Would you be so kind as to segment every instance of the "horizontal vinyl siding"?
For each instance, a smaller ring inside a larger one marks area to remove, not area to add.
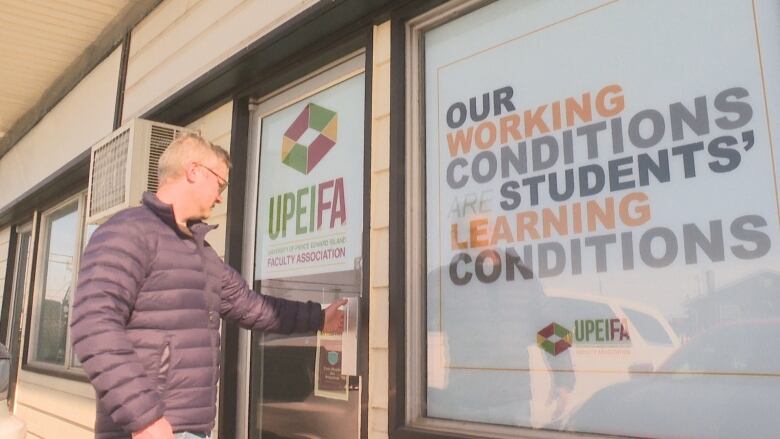
[[[229,152],[230,146],[232,122],[232,102],[230,102],[188,125],[188,128],[198,130],[205,139],[220,146]],[[212,212],[212,217],[205,221],[213,225],[218,225],[218,228],[214,230],[207,235],[207,240],[217,253],[224,259],[226,232],[227,198],[228,190],[225,190],[223,202],[215,207]],[[241,182],[237,182],[234,184],[241,184]]]
[[[24,419],[27,424],[28,433],[28,437],[51,439],[90,439],[94,438],[94,433],[92,428],[87,428],[68,420],[59,417],[62,411],[46,412],[36,407],[30,407],[20,403],[17,406],[16,416]]]
[[[120,52],[118,48],[90,73],[54,108],[4,156],[0,160],[0,185],[3,189],[0,193],[0,208],[4,207],[56,171],[112,131],[120,57]]]
[[[312,0],[276,0],[272,1],[240,0],[170,0],[164,2],[139,24],[132,33],[125,94],[124,118],[128,119],[140,115],[259,38],[316,2]]]
[[[370,275],[369,357],[368,437],[372,439],[386,439],[388,435],[388,381],[389,361],[388,355],[389,307],[389,162],[390,141],[389,134],[390,106],[390,21],[374,27],[372,70],[371,185],[371,223],[370,240],[371,244]]]
[[[95,404],[94,392],[90,384],[81,382],[61,379],[25,371],[21,371],[17,386],[16,415],[26,421],[29,434],[44,438],[54,438],[85,439],[94,437]]]

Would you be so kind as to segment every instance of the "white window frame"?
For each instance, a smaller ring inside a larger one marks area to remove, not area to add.
[[[48,370],[54,372],[67,372],[75,375],[83,375],[83,369],[74,359],[71,343],[70,322],[72,316],[73,300],[69,303],[70,309],[66,329],[64,361],[64,365],[57,365],[40,361],[36,357],[40,325],[40,315],[42,303],[43,285],[47,267],[45,250],[48,246],[50,237],[47,232],[48,222],[52,215],[69,205],[76,203],[78,219],[76,234],[77,245],[73,262],[73,277],[71,281],[71,291],[75,294],[81,255],[85,245],[83,237],[86,229],[85,218],[87,202],[85,190],[68,198],[42,213],[35,250],[36,260],[32,298],[33,302],[31,310],[30,331],[28,340],[26,364],[40,370]]]

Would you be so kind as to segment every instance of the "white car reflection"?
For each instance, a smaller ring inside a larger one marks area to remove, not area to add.
[[[710,330],[688,342],[653,372],[632,375],[632,380],[605,388],[595,394],[568,418],[565,430],[649,437],[678,438],[777,438],[780,431],[780,417],[776,415],[780,394],[780,321],[752,321],[720,326]]]
[[[563,391],[554,388],[548,354],[535,346],[529,347],[532,393],[533,397],[531,419],[534,428],[553,427],[600,389],[629,380],[632,373],[650,371],[659,366],[680,346],[680,340],[665,317],[655,308],[639,303],[609,296],[548,290],[547,299],[554,302],[554,307],[561,310],[562,324],[570,324],[576,319],[590,318],[609,319],[616,318],[627,322],[630,329],[630,343],[616,346],[583,346],[576,343],[562,355],[569,355],[574,382],[573,388]],[[567,372],[554,372],[561,375]]]

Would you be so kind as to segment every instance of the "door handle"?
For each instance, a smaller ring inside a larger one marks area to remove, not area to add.
[[[359,297],[348,297],[344,312],[344,329],[342,335],[342,375],[357,376],[358,341],[359,309]]]

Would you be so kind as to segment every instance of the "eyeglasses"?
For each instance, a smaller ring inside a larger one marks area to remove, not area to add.
[[[218,188],[220,193],[224,192],[224,191],[227,187],[229,183],[227,179],[225,179],[215,172],[215,171],[208,167],[200,163],[194,163],[198,166],[203,168],[207,170],[215,176],[218,180]]]

